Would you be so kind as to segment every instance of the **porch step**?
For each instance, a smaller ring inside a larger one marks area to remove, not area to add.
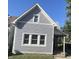
[[[65,55],[64,56],[63,52],[53,55],[56,57],[63,57],[64,59]]]

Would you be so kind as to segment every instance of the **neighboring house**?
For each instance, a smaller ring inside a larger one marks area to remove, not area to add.
[[[15,16],[8,16],[8,51],[11,52],[12,50],[13,43],[14,31],[14,27],[12,23],[17,17]]]
[[[12,22],[18,17],[14,16],[8,16],[8,27],[12,26]]]
[[[56,24],[54,20],[53,22],[53,18],[52,20],[46,13],[39,5],[40,4],[37,4],[35,5],[30,9],[17,18],[13,23],[15,26],[14,39],[13,44],[13,48],[12,52],[15,53],[19,52],[24,53],[33,53],[48,54],[53,54],[55,36],[55,34],[57,38],[57,35],[60,36],[64,34],[62,33],[60,28],[59,25]]]

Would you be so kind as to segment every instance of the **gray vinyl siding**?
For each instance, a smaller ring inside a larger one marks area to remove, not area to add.
[[[15,31],[16,31],[15,35],[14,48],[13,50],[15,51],[15,50],[23,53],[32,52],[46,53],[54,54],[53,53],[53,44],[54,30],[54,26],[52,25],[43,25],[46,24],[52,24],[49,22],[49,18],[48,20],[44,14],[43,14],[39,8],[36,7],[33,9],[28,13],[24,16],[22,17],[16,22],[15,27]],[[34,33],[43,34],[47,34],[46,43],[46,47],[36,46],[22,46],[22,34],[25,33]],[[40,16],[40,18],[38,19],[40,19],[38,24],[35,24],[33,22],[33,14],[39,14]],[[40,23],[45,23],[43,24],[39,24]],[[28,23],[29,22],[31,23]]]
[[[52,54],[53,53],[52,51],[53,49],[52,48],[53,44],[52,46],[53,40],[53,34],[54,30],[53,32],[54,27],[50,25],[41,25],[37,24],[36,26],[36,24],[32,24],[26,23],[22,29],[19,29],[17,26],[16,30],[16,34],[15,39],[16,39],[15,42],[15,46],[14,50],[19,51],[23,53],[26,52],[24,53],[31,52],[40,52],[38,53],[42,52],[43,53],[44,52]],[[47,34],[46,43],[46,47],[36,46],[22,46],[22,33],[34,33],[43,34]],[[52,50],[51,51],[51,49],[52,49]]]

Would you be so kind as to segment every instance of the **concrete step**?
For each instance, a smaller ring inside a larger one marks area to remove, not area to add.
[[[56,57],[65,57],[64,53],[62,52],[57,54],[53,55]]]

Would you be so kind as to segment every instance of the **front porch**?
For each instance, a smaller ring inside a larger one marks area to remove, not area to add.
[[[61,57],[61,56],[64,57],[66,56],[66,53],[65,48],[66,50],[65,45],[65,40],[66,34],[63,32],[55,28],[54,36],[54,40],[53,51],[53,55],[55,55]]]

